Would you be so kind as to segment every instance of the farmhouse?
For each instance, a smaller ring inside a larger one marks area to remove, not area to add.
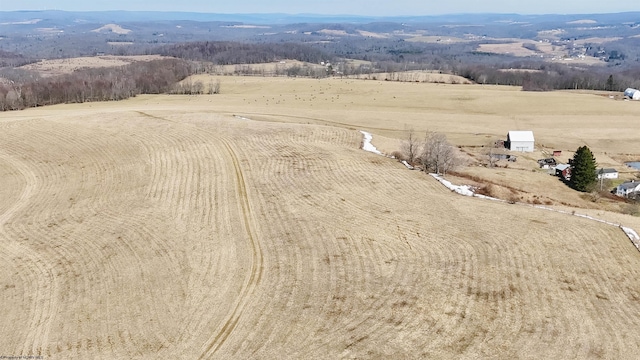
[[[616,190],[616,195],[622,197],[628,197],[633,194],[639,192],[640,192],[640,182],[638,181],[632,181],[630,182],[626,182],[617,186],[615,190]]]
[[[610,168],[602,168],[597,171],[597,178],[600,179],[617,179],[619,174],[617,170]]]
[[[640,100],[640,91],[636,89],[631,88],[627,88],[624,92],[624,97],[627,98],[634,100]]]
[[[534,136],[532,131],[509,131],[507,136],[507,140],[505,144],[509,149],[513,151],[528,152],[534,152]]]

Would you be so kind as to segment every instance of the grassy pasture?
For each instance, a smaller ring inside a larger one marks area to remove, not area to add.
[[[549,149],[572,151],[585,143],[597,153],[640,155],[640,136],[633,131],[640,115],[639,103],[610,100],[607,93],[565,92],[522,92],[518,87],[411,83],[387,81],[369,81],[350,79],[304,79],[245,77],[220,77],[222,94],[214,98],[193,98],[188,101],[206,103],[217,110],[265,119],[290,122],[305,122],[321,124],[334,124],[349,127],[367,129],[376,134],[400,139],[405,129],[412,128],[418,132],[430,130],[444,132],[458,145],[482,146],[487,142],[487,137],[505,138],[509,130],[533,130],[539,146]]]
[[[186,358],[637,358],[640,353],[640,254],[618,228],[580,218],[529,207],[457,196],[423,173],[409,171],[396,161],[359,150],[362,129],[373,132],[375,145],[392,152],[406,129],[442,131],[458,145],[478,146],[513,129],[531,129],[547,148],[574,149],[585,142],[600,154],[640,154],[633,127],[639,105],[584,93],[525,93],[505,87],[384,82],[360,80],[221,77],[222,94],[202,96],[140,96],[123,102],[62,105],[0,114],[0,190],[1,292],[0,349],[4,354],[37,355],[53,358],[128,358],[163,359]],[[499,169],[512,180],[544,183],[545,177],[529,178],[524,158],[520,169]],[[598,209],[584,210],[639,228],[636,218]]]
[[[117,67],[127,65],[136,62],[145,61],[143,62],[161,59],[164,57],[157,55],[143,55],[121,56],[114,56],[108,55],[106,56],[82,57],[63,59],[55,59],[43,60],[35,63],[22,66],[21,68],[32,71],[36,71],[45,77],[71,73],[77,70],[87,68],[94,68]],[[128,45],[132,43],[115,43],[114,44]]]

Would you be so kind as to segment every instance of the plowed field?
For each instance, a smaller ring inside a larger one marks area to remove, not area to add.
[[[424,173],[410,171],[393,160],[359,150],[363,134],[346,126],[284,122],[256,121],[238,118],[204,100],[195,105],[187,98],[156,96],[109,104],[64,105],[0,115],[0,356],[40,355],[45,358],[182,359],[491,358],[565,359],[570,358],[634,359],[640,357],[640,254],[620,229],[589,220],[525,206],[458,196]],[[266,113],[263,108],[238,107],[238,112]]]

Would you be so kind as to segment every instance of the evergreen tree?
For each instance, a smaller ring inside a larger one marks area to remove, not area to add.
[[[615,84],[614,80],[613,75],[609,75],[609,76],[606,82],[606,90],[611,91],[613,91],[615,86]]]
[[[591,190],[597,182],[596,166],[596,161],[590,149],[586,145],[578,148],[574,155],[572,164],[571,165],[571,175],[569,185],[574,189],[583,192]]]

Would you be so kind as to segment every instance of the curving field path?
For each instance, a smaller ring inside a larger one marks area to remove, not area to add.
[[[53,359],[111,358],[116,359],[288,359],[553,358],[634,359],[640,357],[640,254],[619,229],[592,221],[538,209],[457,196],[423,173],[409,171],[400,163],[359,150],[362,136],[358,131],[328,126],[250,121],[185,106],[169,108],[131,101],[114,106],[62,106],[0,115],[0,254],[0,356],[38,355]]]

